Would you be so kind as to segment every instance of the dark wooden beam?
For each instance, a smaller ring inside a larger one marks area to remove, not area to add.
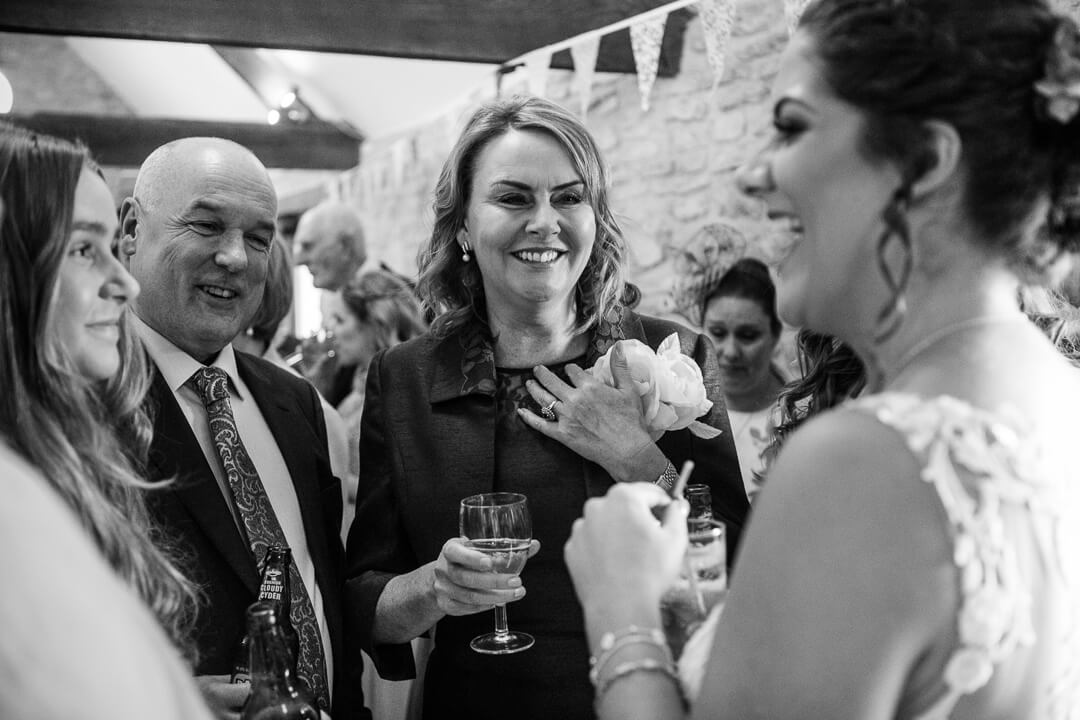
[[[82,140],[102,165],[129,167],[140,165],[150,152],[169,141],[183,137],[212,136],[230,139],[250,149],[267,167],[297,169],[344,170],[354,167],[359,163],[360,140],[326,123],[274,126],[258,124],[51,113],[37,113],[29,115],[6,115],[5,119],[33,130],[66,138]]]
[[[33,0],[3,0],[0,9],[0,29],[7,31],[221,44],[248,47],[281,48],[500,64],[539,48],[662,6],[668,0],[183,0]],[[635,72],[629,52],[601,60],[603,71]]]

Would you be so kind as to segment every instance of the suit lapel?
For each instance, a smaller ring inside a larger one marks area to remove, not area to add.
[[[254,593],[258,590],[258,576],[254,559],[237,527],[224,495],[218,484],[197,440],[170,389],[161,374],[156,371],[153,389],[158,408],[149,460],[160,478],[176,477],[172,492],[200,528],[248,588]]]

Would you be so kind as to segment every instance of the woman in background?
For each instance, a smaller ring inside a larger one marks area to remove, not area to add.
[[[0,230],[0,388],[0,476],[5,480],[2,569],[8,591],[0,594],[0,683],[0,716],[25,718],[110,717],[209,717],[175,648],[186,649],[195,600],[193,588],[174,567],[144,508],[142,471],[152,426],[140,407],[150,380],[143,355],[126,326],[126,306],[140,290],[114,254],[117,220],[114,199],[84,147],[0,123],[0,191],[4,209]]]
[[[350,467],[355,473],[359,462],[357,446],[359,441],[365,389],[369,363],[376,353],[423,334],[426,329],[415,293],[402,279],[385,270],[373,270],[353,278],[337,293],[328,298],[326,327],[333,333],[336,353],[341,364],[356,366],[352,389],[339,405],[338,410],[344,419],[350,440],[351,454]]]
[[[776,400],[786,378],[773,359],[782,328],[775,306],[775,288],[767,267],[760,260],[743,258],[731,266],[704,295],[703,326],[716,348],[724,396],[743,481],[749,500],[759,491],[763,466],[762,453],[772,439]]]

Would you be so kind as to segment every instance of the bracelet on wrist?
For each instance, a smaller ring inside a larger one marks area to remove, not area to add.
[[[635,625],[631,625],[626,628],[617,632],[609,632],[602,636],[598,644],[598,654],[590,657],[590,669],[589,676],[593,686],[598,686],[600,676],[604,668],[621,649],[636,644],[647,644],[659,648],[665,662],[673,663],[674,659],[662,630],[655,628],[641,628]]]
[[[617,681],[640,672],[658,673],[667,677],[674,683],[684,710],[688,707],[686,696],[679,679],[676,666],[673,662],[659,661],[653,658],[645,658],[622,663],[615,667],[613,671],[601,680],[597,687],[594,703],[594,707],[598,714],[603,697]]]
[[[679,476],[678,472],[670,459],[666,464],[664,469],[660,476],[655,480],[655,484],[670,494]]]

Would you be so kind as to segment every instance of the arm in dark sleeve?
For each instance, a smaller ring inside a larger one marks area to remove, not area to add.
[[[349,531],[346,558],[345,611],[349,646],[364,650],[372,657],[381,676],[388,679],[408,679],[416,676],[410,644],[376,645],[373,640],[373,630],[378,600],[385,586],[395,575],[415,569],[418,564],[402,524],[393,487],[393,461],[386,434],[381,365],[383,354],[379,353],[372,361],[368,373],[364,408],[361,422],[359,482],[355,517]]]

